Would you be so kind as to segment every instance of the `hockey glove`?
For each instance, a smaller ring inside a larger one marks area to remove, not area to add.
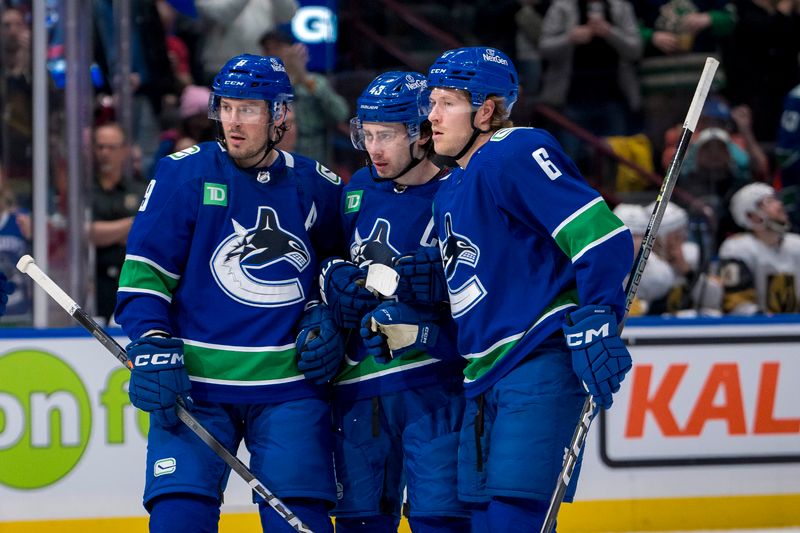
[[[190,396],[191,386],[184,363],[183,341],[178,339],[155,337],[145,337],[136,340],[128,345],[126,350],[133,365],[129,386],[129,394],[131,402],[135,407],[150,413],[164,427],[171,427],[179,423],[175,408],[176,401],[180,399],[186,408],[191,409],[192,401]]]
[[[607,410],[613,404],[612,394],[618,391],[625,376],[632,366],[631,356],[617,333],[617,319],[609,306],[588,305],[580,308],[567,316],[567,322],[563,327],[567,345],[572,350],[572,363],[573,369],[587,391],[592,395],[599,406]]]
[[[367,353],[375,358],[379,363],[386,364],[395,358],[401,358],[410,352],[427,351],[436,344],[439,331],[439,327],[425,316],[407,304],[391,301],[382,304],[363,318],[360,333],[367,349]]]
[[[401,256],[395,259],[394,267],[400,277],[397,293],[399,300],[411,303],[434,304],[448,301],[448,290],[440,252],[437,246],[431,247],[421,247],[414,253]]]
[[[9,295],[13,293],[16,287],[14,283],[8,280],[5,274],[0,270],[0,316],[4,315],[6,311],[6,307],[8,300]]]
[[[344,357],[344,343],[338,328],[334,322],[331,312],[325,304],[318,304],[306,310],[304,315],[300,322],[299,331],[296,340],[296,347],[298,354],[298,368],[304,375],[308,379],[319,385],[324,384],[334,378]]]
[[[359,268],[353,263],[337,258],[331,258],[323,262],[320,277],[321,297],[330,309],[334,321],[339,328],[350,329],[359,327],[362,317],[380,303],[376,296],[364,287],[364,281],[366,277],[366,271]]]

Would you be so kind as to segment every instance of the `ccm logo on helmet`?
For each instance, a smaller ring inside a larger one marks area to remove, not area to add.
[[[592,342],[593,339],[598,338],[603,338],[609,336],[609,324],[607,323],[596,330],[590,328],[584,332],[573,333],[566,336],[566,342],[569,347],[575,347]]]
[[[184,363],[184,355],[179,353],[162,353],[160,354],[142,354],[137,356],[134,361],[134,366],[158,365],[175,364],[179,362]]]

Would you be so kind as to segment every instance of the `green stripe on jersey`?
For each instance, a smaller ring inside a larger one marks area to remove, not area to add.
[[[353,365],[344,364],[343,368],[334,380],[334,384],[341,385],[365,381],[387,375],[412,369],[427,364],[431,364],[437,361],[424,353],[417,353],[417,355],[410,355],[414,352],[409,352],[409,356],[405,354],[403,358],[393,359],[389,364],[381,364],[375,361],[373,357],[368,357],[357,364]]]
[[[580,209],[557,228],[553,235],[558,245],[567,256],[573,261],[591,247],[591,245],[623,227],[623,223],[611,211],[605,201],[600,199],[589,203]]]
[[[240,382],[244,385],[259,382],[265,384],[269,382],[278,383],[282,381],[290,381],[302,375],[297,368],[295,348],[267,347],[259,351],[244,351],[232,346],[202,346],[195,344],[190,340],[184,340],[185,365],[190,376],[194,378]]]
[[[163,294],[171,299],[173,293],[178,284],[179,280],[166,274],[154,266],[140,260],[133,259],[128,255],[123,265],[120,276],[119,287],[138,290],[154,291]]]
[[[568,307],[576,306],[578,302],[578,295],[576,290],[572,289],[557,296],[553,301],[537,318],[531,327],[525,331],[507,337],[486,351],[481,353],[465,355],[469,362],[464,372],[466,382],[475,381],[484,375],[510,351],[514,348],[525,335],[533,331],[547,318],[559,310]]]

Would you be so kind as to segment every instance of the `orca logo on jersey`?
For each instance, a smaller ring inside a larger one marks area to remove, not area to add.
[[[442,255],[445,273],[447,279],[453,278],[458,263],[464,263],[473,267],[477,266],[479,255],[479,249],[467,238],[461,235],[455,234],[452,229],[452,218],[450,213],[445,213],[445,227],[446,239],[442,248]]]
[[[255,225],[251,228],[246,228],[232,218],[234,233],[228,236],[216,249],[211,260],[211,270],[216,282],[228,295],[245,304],[262,307],[275,307],[288,305],[304,300],[304,292],[300,281],[297,277],[282,280],[264,279],[260,277],[271,274],[275,277],[284,277],[286,268],[280,265],[287,262],[300,273],[310,264],[311,256],[303,241],[295,235],[282,228],[277,214],[273,208],[260,206]],[[282,275],[274,276],[275,269],[269,267],[278,267]]]
[[[378,218],[375,222],[369,235],[365,239],[361,237],[357,227],[355,231],[353,244],[351,244],[350,249],[351,258],[354,263],[360,266],[365,264],[378,263],[391,266],[395,256],[399,255],[399,251],[390,244],[389,239],[391,225],[386,219]]]
[[[477,275],[472,275],[460,286],[454,289],[451,284],[459,264],[465,264],[475,269],[479,263],[480,249],[466,237],[454,232],[451,213],[447,212],[445,216],[445,238],[441,247],[441,251],[448,288],[452,316],[456,318],[466,313],[485,297],[487,292]]]

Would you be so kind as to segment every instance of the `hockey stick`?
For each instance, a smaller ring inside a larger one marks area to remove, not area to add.
[[[688,111],[677,147],[658,195],[635,262],[626,287],[625,313],[617,334],[621,334],[629,310],[636,293],[659,227],[679,174],[680,169],[719,63],[716,59],[708,57],[706,62]],[[554,529],[559,509],[564,497],[580,453],[585,441],[596,405],[590,394],[584,404],[580,417],[564,459],[562,470],[556,484],[542,528],[540,533],[551,533]]]
[[[279,499],[257,479],[237,457],[232,454],[212,435],[201,425],[181,403],[176,403],[176,410],[178,417],[233,470],[271,507],[296,531],[302,533],[314,533],[311,529],[306,525]],[[131,371],[133,364],[122,347],[49,277],[41,270],[30,255],[24,255],[17,263],[17,269],[26,274],[38,285],[70,315],[96,338],[108,351]]]

